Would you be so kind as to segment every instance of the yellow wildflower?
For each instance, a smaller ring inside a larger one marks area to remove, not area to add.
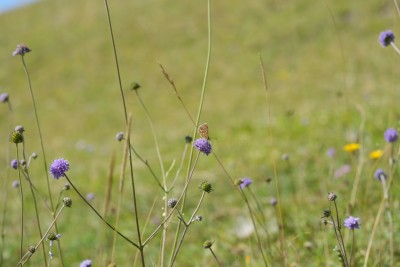
[[[383,154],[383,151],[381,150],[374,150],[376,151],[372,151],[369,155],[369,158],[375,160],[381,158]]]
[[[352,143],[345,145],[343,148],[344,151],[349,152],[354,152],[360,149],[361,145],[357,143]]]

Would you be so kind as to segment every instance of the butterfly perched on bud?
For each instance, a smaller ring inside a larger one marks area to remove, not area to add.
[[[200,137],[204,138],[208,140],[210,139],[209,136],[208,126],[207,123],[205,123],[201,124],[198,128],[198,132],[200,136]]]

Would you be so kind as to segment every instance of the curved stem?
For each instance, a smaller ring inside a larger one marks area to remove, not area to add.
[[[69,183],[74,189],[75,191],[80,197],[95,213],[105,224],[119,235],[129,243],[139,249],[141,249],[141,247],[121,233],[106,221],[97,211],[85,198],[77,189],[68,177],[68,176],[64,174],[65,177]]]

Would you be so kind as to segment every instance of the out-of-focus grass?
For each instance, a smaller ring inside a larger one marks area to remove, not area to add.
[[[341,152],[342,145],[352,140],[348,136],[357,135],[361,121],[360,109],[365,112],[366,124],[363,133],[366,150],[382,146],[382,133],[389,125],[397,127],[398,71],[398,58],[393,52],[382,49],[377,41],[379,32],[388,28],[397,29],[398,19],[391,3],[335,1],[256,1],[249,3],[238,1],[212,1],[212,50],[210,70],[202,122],[208,123],[215,150],[234,179],[250,175],[258,186],[253,189],[265,206],[274,192],[272,185],[265,184],[264,179],[273,175],[273,161],[277,160],[288,246],[289,261],[305,266],[319,266],[325,262],[322,251],[323,235],[319,222],[321,211],[328,205],[322,202],[328,190],[343,192],[343,209],[349,198],[353,175],[341,180],[329,181],[329,160],[324,157],[327,147],[336,147],[338,154],[335,166],[348,161],[348,156]],[[71,162],[70,176],[84,192],[96,192],[96,205],[100,207],[111,154],[116,151],[118,164],[123,147],[113,139],[117,132],[124,130],[124,122],[104,4],[100,1],[45,1],[0,16],[3,37],[0,41],[0,80],[1,92],[9,92],[13,107],[13,125],[25,125],[28,151],[39,152],[40,148],[28,91],[20,59],[10,56],[17,43],[25,42],[33,51],[24,57],[30,69],[49,160],[62,156]],[[159,1],[111,1],[110,5],[128,108],[133,115],[132,142],[139,152],[159,171],[152,137],[143,112],[134,93],[128,90],[130,82],[135,81],[142,85],[140,92],[154,121],[166,167],[179,160],[185,134],[192,134],[192,125],[161,72],[157,62],[162,64],[173,79],[191,114],[196,113],[204,69],[207,44],[206,4],[193,1]],[[198,267],[208,263],[209,257],[202,257],[201,244],[206,239],[215,239],[218,255],[229,265],[241,266],[245,257],[236,251],[249,244],[249,240],[237,240],[234,231],[235,218],[246,211],[238,196],[227,184],[222,171],[212,157],[202,157],[194,183],[199,183],[203,179],[211,180],[216,190],[206,200],[202,212],[207,219],[188,235],[185,248],[177,259],[181,266],[191,263],[193,258],[199,259]],[[63,247],[67,260],[75,264],[84,258],[94,257],[99,239],[96,234],[101,225],[76,198],[73,208],[64,214],[60,224],[63,234]],[[140,212],[146,214],[158,189],[140,162],[135,162],[140,198]],[[266,103],[259,60],[260,55],[264,61],[268,83],[268,107]],[[0,114],[2,121],[0,136],[5,144],[8,136],[6,109],[2,107]],[[133,236],[133,219],[128,214],[120,228]],[[37,162],[30,167],[39,180],[42,176],[42,164]],[[12,205],[9,209],[9,222],[18,221]],[[55,194],[65,181],[51,181]],[[131,252],[118,252],[121,262],[132,256]],[[302,247],[307,240],[315,245],[310,252]],[[362,183],[371,178],[372,170],[366,169]],[[156,262],[156,245],[147,249]],[[279,159],[285,153],[289,155],[290,166]],[[125,207],[129,212],[133,207],[127,194]],[[366,227],[370,227],[374,219],[363,218]],[[5,167],[8,163],[4,152],[0,157]],[[161,211],[157,205],[154,217],[159,217]],[[275,219],[272,207],[266,214]],[[199,192],[193,188],[191,196],[198,196]],[[121,249],[133,251],[121,242]],[[360,241],[366,244],[366,233]],[[18,242],[7,236],[7,242]],[[5,176],[6,172],[3,167],[0,175]],[[268,120],[268,108],[272,116]],[[15,258],[11,251],[10,260]]]

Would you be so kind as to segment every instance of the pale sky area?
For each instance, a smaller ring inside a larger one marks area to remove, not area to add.
[[[27,4],[34,2],[38,0],[0,0],[0,13],[3,13]]]

